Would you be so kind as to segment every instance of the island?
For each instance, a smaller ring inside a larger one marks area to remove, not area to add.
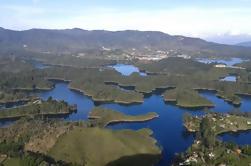
[[[242,105],[241,104],[241,98],[237,95],[232,92],[232,93],[230,92],[218,91],[216,95],[221,98],[222,98],[226,101],[231,103],[236,106]]]
[[[88,117],[90,121],[89,122],[91,126],[97,126],[104,127],[108,125],[113,123],[128,122],[142,122],[151,120],[158,117],[158,114],[154,112],[150,112],[146,114],[142,115],[126,115],[120,112],[100,107],[96,107],[90,112]]]
[[[165,102],[175,102],[177,106],[189,108],[206,107],[212,107],[214,106],[212,102],[211,102],[205,98],[199,95],[199,93],[195,90],[184,88],[176,88],[174,89],[165,91],[165,93],[163,94]]]

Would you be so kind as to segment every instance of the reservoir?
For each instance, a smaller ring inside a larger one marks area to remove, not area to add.
[[[140,74],[142,76],[146,76],[147,74],[143,72],[140,71],[139,68],[136,67],[136,66],[124,64],[115,64],[117,65],[109,66],[110,67],[111,67],[120,73],[125,76],[128,76],[135,72]]]
[[[237,80],[236,76],[227,76],[223,78],[219,81],[227,81],[232,82],[236,82]]]
[[[113,103],[106,103],[97,106],[100,106],[122,112],[131,115],[138,115],[150,112],[156,112],[159,116],[159,117],[150,121],[138,123],[121,123],[108,126],[108,128],[115,130],[124,129],[129,129],[136,130],[144,128],[150,128],[153,132],[153,136],[157,141],[158,144],[161,148],[163,157],[157,166],[164,166],[171,165],[173,159],[176,153],[185,152],[189,146],[190,147],[194,140],[194,135],[187,132],[183,125],[183,117],[184,113],[189,113],[195,116],[202,116],[204,113],[202,108],[192,109],[181,108],[171,103],[165,103],[160,93],[156,92],[154,94],[148,95],[144,98],[144,102],[140,104],[124,105]],[[35,92],[38,96],[45,100],[51,96],[54,99],[59,100],[63,100],[70,104],[77,104],[77,112],[71,114],[64,118],[69,121],[87,120],[89,112],[96,106],[92,99],[82,93],[68,89],[68,82],[55,82],[55,87],[49,91]],[[251,97],[241,96],[242,103],[238,108],[221,99],[216,96],[214,91],[202,91],[199,91],[200,95],[214,103],[215,107],[208,109],[211,111],[225,113],[237,109],[243,112],[247,112],[251,111]],[[230,142],[234,142],[240,145],[251,144],[251,131],[244,131],[246,132],[232,133],[226,133],[219,136],[219,139]],[[139,71],[137,67],[130,65],[119,64],[112,67],[123,75],[127,76],[135,72],[139,73],[140,75],[145,76],[146,74]],[[1,127],[12,123],[12,121],[6,121],[0,123]],[[36,68],[43,69],[48,66],[38,63]]]
[[[237,64],[244,62],[246,60],[244,60],[240,58],[232,58],[224,60],[225,59],[214,59],[202,58],[198,58],[197,61],[200,62],[208,64],[213,63],[225,64],[229,67],[232,67]]]
[[[137,130],[143,128],[150,128],[153,132],[153,137],[158,141],[158,145],[162,148],[163,153],[163,157],[158,166],[163,166],[170,165],[176,153],[184,152],[193,142],[194,138],[193,134],[186,132],[186,130],[183,126],[182,118],[184,113],[188,113],[199,116],[204,114],[203,109],[193,109],[191,110],[183,108],[178,107],[170,103],[165,103],[161,95],[159,94],[152,94],[151,96],[145,97],[144,102],[140,104],[128,105],[122,105],[114,103],[101,104],[100,106],[116,110],[122,112],[126,114],[135,115],[144,114],[150,112],[156,112],[160,116],[153,120],[147,122],[137,123],[121,123],[108,126],[110,128],[115,130],[124,129],[128,129]],[[44,92],[39,92],[38,94],[41,98],[46,99],[51,96],[55,99],[60,100],[64,100],[70,104],[77,104],[78,112],[71,114],[64,119],[71,121],[82,120],[87,120],[88,114],[95,105],[95,103],[88,97],[81,93],[74,91],[70,90],[67,83],[63,82],[57,82],[54,89]],[[208,99],[214,103],[215,107],[209,110],[219,112],[225,113],[236,108],[234,106],[215,96],[215,92],[211,91],[200,91],[200,94]],[[224,141],[233,141],[241,144],[245,143],[245,140],[251,140],[251,132],[242,132],[236,137],[228,133],[220,137]],[[251,98],[247,97],[242,97],[242,105],[238,108],[242,111],[250,111],[251,105]]]

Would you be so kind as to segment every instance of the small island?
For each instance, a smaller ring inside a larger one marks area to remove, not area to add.
[[[199,94],[196,90],[189,89],[183,88],[174,88],[176,89],[168,90],[163,94],[165,102],[176,102],[176,105],[182,107],[190,108],[205,107],[212,107],[214,106],[213,103],[201,96]]]
[[[127,92],[119,89],[110,85],[102,84],[103,85],[93,83],[97,85],[81,84],[76,84],[74,81],[70,83],[70,89],[73,90],[80,92],[92,98],[93,101],[98,102],[112,102],[122,104],[128,104],[143,103],[144,99],[144,98],[143,94],[133,91]]]
[[[154,112],[152,112],[142,115],[134,115],[136,116],[130,115],[126,115],[120,112],[115,111],[113,110],[107,109],[100,107],[96,107],[90,112],[89,117],[90,121],[89,121],[92,126],[97,126],[104,127],[108,125],[113,123],[128,122],[142,122],[151,120],[158,117],[158,114]]]
[[[230,92],[229,94],[229,92],[217,91],[217,94],[216,95],[221,98],[228,102],[232,103],[233,105],[237,106],[241,105],[241,98],[235,94]]]

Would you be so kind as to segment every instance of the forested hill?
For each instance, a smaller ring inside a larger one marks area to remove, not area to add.
[[[192,38],[181,36],[172,36],[161,32],[153,31],[135,31],[131,30],[123,31],[115,31],[117,32],[99,30],[89,31],[75,28],[73,29],[56,30],[40,29],[33,29],[22,31],[16,31],[0,28],[0,49],[4,50],[19,49],[26,49],[37,52],[65,53],[80,52],[84,52],[90,50],[122,50],[128,53],[149,54],[154,54],[162,51],[177,54],[186,54],[192,56],[202,55],[205,56],[229,56],[227,57],[251,56],[251,48],[249,48],[238,46],[232,46],[224,45],[208,42],[204,40],[196,38]]]

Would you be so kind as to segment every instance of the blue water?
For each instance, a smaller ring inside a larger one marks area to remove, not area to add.
[[[47,100],[50,96],[54,99],[59,100],[63,100],[67,102],[69,104],[77,104],[77,112],[69,115],[66,119],[69,120],[75,120],[73,121],[80,120],[86,120],[90,111],[94,106],[94,104],[92,100],[88,97],[78,92],[70,90],[68,87],[68,84],[63,82],[60,82],[55,85],[55,88],[50,91],[40,92],[38,94],[42,99]]]
[[[50,67],[51,66],[47,65],[35,60],[31,60],[30,62],[35,68],[40,69],[45,69]]]
[[[222,140],[226,142],[233,142],[238,144],[239,145],[251,145],[251,131],[242,131],[244,132],[232,133],[228,133],[222,134],[218,137]]]
[[[28,101],[20,101],[11,103],[0,104],[0,110],[4,109],[13,108],[21,106],[28,103],[26,102]]]
[[[184,113],[187,112],[191,114],[200,116],[204,114],[201,109],[196,109],[190,110],[178,107],[172,104],[165,103],[160,95],[161,94],[154,94],[151,96],[146,98],[142,104],[134,105],[106,104],[102,104],[101,106],[106,108],[110,108],[122,112],[126,114],[135,115],[144,114],[148,112],[155,112],[159,114],[159,118],[147,122],[139,123],[122,123],[114,125],[108,126],[110,128],[115,130],[122,129],[130,129],[137,130],[143,128],[149,128],[153,130],[153,137],[156,139],[163,150],[163,158],[157,166],[169,165],[174,157],[175,153],[183,152],[193,143],[194,137],[192,134],[187,133],[185,129],[182,124],[182,118]],[[88,114],[95,105],[93,101],[88,97],[78,92],[74,91],[68,89],[68,83],[60,82],[55,84],[55,88],[49,91],[43,92],[39,92],[38,94],[41,98],[46,99],[51,96],[55,99],[60,100],[64,100],[71,104],[77,104],[78,112],[71,114],[64,119],[72,121],[83,120],[87,120]],[[215,107],[210,109],[211,111],[222,112],[222,113],[227,112],[236,108],[230,104],[219,98],[215,96],[215,92],[209,91],[202,91],[199,93],[215,104]],[[241,145],[246,144],[250,144],[251,132],[244,132],[237,135],[234,135],[230,133],[224,134],[219,137],[225,141],[233,141]],[[242,111],[250,111],[251,105],[251,98],[242,96],[242,105],[238,108]],[[2,127],[11,123],[13,121],[6,121],[0,123]]]
[[[138,123],[123,123],[107,126],[110,128],[115,130],[122,129],[130,129],[137,130],[143,128],[150,128],[153,132],[153,137],[156,139],[163,150],[163,157],[158,166],[170,165],[175,154],[176,153],[183,152],[193,143],[194,137],[193,135],[187,132],[183,126],[182,119],[184,113],[187,112],[191,114],[200,116],[204,114],[201,109],[195,109],[191,110],[178,107],[172,104],[166,103],[164,102],[162,97],[158,94],[153,94],[152,96],[145,98],[143,103],[135,105],[123,105],[111,103],[109,104],[101,104],[100,106],[116,110],[122,112],[126,114],[135,115],[144,114],[148,112],[155,112],[159,114],[159,118],[146,122]],[[93,101],[88,97],[78,92],[72,91],[68,89],[67,83],[61,83],[57,83],[54,89],[50,91],[46,92],[41,92],[38,94],[41,98],[46,99],[51,96],[55,99],[60,100],[64,100],[71,104],[77,104],[78,111],[65,118],[67,120],[86,120],[88,115],[88,114],[95,105]],[[215,96],[215,93],[210,91],[201,91],[200,94],[208,99],[214,103],[215,103],[215,107],[210,109],[211,111],[222,112],[227,112],[236,108],[222,99]],[[251,98],[246,97],[242,97],[243,104],[238,108],[242,111],[249,111],[249,108],[251,108]],[[251,134],[247,136],[240,136],[240,140],[251,139]],[[223,141],[228,141],[228,135],[222,137]]]
[[[209,109],[210,110],[215,112],[219,112],[224,113],[231,111],[235,109],[235,107],[222,99],[215,96],[215,92],[213,91],[200,91],[201,96],[202,96],[206,98],[213,103],[214,103],[214,107]],[[251,102],[251,99],[248,101]],[[250,105],[251,107],[251,104]]]
[[[198,58],[197,61],[208,64],[213,63],[221,63],[225,64],[229,67],[231,67],[235,65],[235,64],[242,63],[244,60],[240,58],[232,58],[227,60],[221,59],[212,59],[202,58]]]
[[[183,114],[187,112],[191,114],[200,116],[204,114],[203,109],[195,109],[191,110],[183,108],[180,108],[170,103],[165,103],[160,94],[156,92],[157,93],[147,97],[145,97],[143,104],[131,105],[122,105],[113,103],[107,104],[101,104],[100,106],[113,109],[127,114],[134,115],[144,114],[150,112],[156,112],[160,117],[147,122],[137,123],[123,123],[107,126],[113,130],[124,129],[131,129],[136,130],[144,128],[150,128],[153,132],[153,136],[157,141],[163,152],[163,158],[157,166],[165,166],[170,165],[176,153],[184,152],[193,143],[194,137],[191,133],[186,132],[182,120]],[[63,82],[57,82],[52,90],[43,92],[39,92],[36,94],[43,99],[47,99],[51,96],[55,99],[60,100],[64,100],[70,104],[77,104],[77,112],[70,115],[64,118],[69,121],[86,120],[89,113],[96,104],[88,97],[81,93],[69,89],[67,83]],[[251,97],[241,96],[242,102],[241,106],[237,108],[222,99],[215,96],[215,92],[211,91],[200,91],[200,94],[215,104],[215,107],[208,109],[211,111],[225,113],[235,109],[245,112],[251,111]],[[232,141],[242,145],[247,144],[251,144],[251,132],[241,132],[237,134],[226,133],[218,137],[224,141]],[[143,76],[147,75],[139,71],[139,69],[131,65],[116,64],[118,65],[113,66],[115,70],[126,76],[136,72]],[[10,124],[12,121],[2,122],[0,120],[0,126],[4,126]],[[45,65],[37,63],[35,67],[43,69]],[[234,65],[232,62],[227,65]]]
[[[146,76],[147,74],[143,72],[140,71],[139,68],[136,67],[132,65],[122,64],[115,64],[117,65],[109,66],[115,69],[117,71],[123,75],[128,76],[135,72],[140,74],[142,76]]]
[[[4,127],[8,126],[14,122],[16,120],[3,120],[5,121],[0,121],[0,126],[1,128]]]
[[[232,82],[236,82],[237,79],[236,76],[227,76],[220,80],[221,81],[227,81]]]

